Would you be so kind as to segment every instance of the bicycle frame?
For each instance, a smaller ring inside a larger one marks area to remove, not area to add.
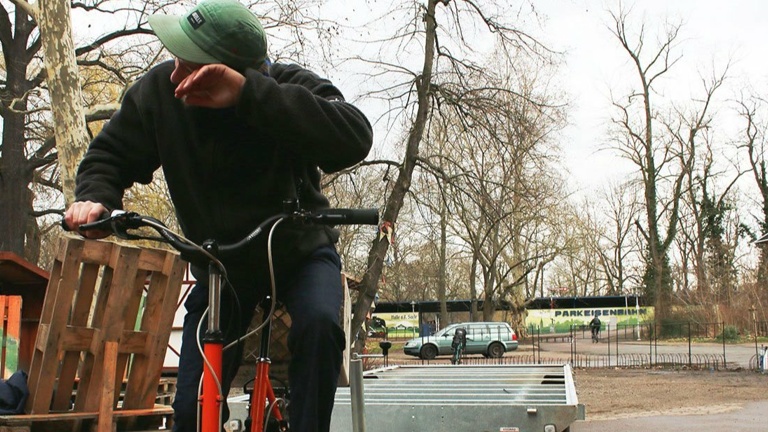
[[[201,432],[220,432],[222,421],[222,405],[224,401],[221,388],[223,365],[224,340],[220,325],[221,285],[222,274],[215,265],[209,264],[209,302],[208,325],[203,341],[204,368],[202,377],[201,416],[200,422]],[[255,370],[254,387],[251,394],[251,407],[249,415],[251,422],[250,432],[265,432],[270,415],[278,422],[281,431],[287,430],[282,413],[276,402],[277,400],[269,378],[270,361],[269,356],[269,345],[271,337],[271,316],[272,308],[265,308],[263,310],[263,323],[259,353]],[[269,297],[264,302],[271,301]]]
[[[251,404],[249,413],[252,423],[250,428],[251,432],[263,432],[266,430],[269,418],[273,417],[278,423],[280,430],[287,430],[282,413],[277,403],[277,399],[269,377],[269,373],[271,362],[269,358],[269,345],[271,338],[271,317],[269,308],[263,308],[263,322],[270,321],[270,323],[264,326],[262,330],[259,352],[259,356],[256,361],[256,365],[254,381],[254,387],[251,394]]]
[[[217,245],[213,242],[198,245],[171,231],[156,219],[122,211],[116,211],[98,221],[80,226],[81,232],[89,229],[109,230],[119,237],[130,240],[147,239],[166,242],[185,255],[197,258],[204,257],[208,262],[209,292],[207,329],[203,337],[203,361],[202,386],[198,417],[201,432],[217,432],[221,431],[224,398],[222,390],[223,366],[224,339],[220,324],[221,290],[224,269],[217,257],[218,252],[238,250],[253,241],[268,225],[277,226],[283,219],[294,218],[304,222],[331,225],[356,224],[378,225],[378,212],[374,209],[327,209],[316,213],[312,213],[295,210],[269,218],[239,242],[229,245]],[[274,311],[274,278],[272,296],[268,298],[272,307],[263,308],[264,319],[261,328],[262,333],[259,356],[257,360],[250,410],[251,432],[264,432],[270,417],[277,419],[280,431],[287,431],[287,426],[277,403],[277,399],[269,378],[269,345],[271,333],[271,316]],[[127,233],[143,226],[153,228],[161,237],[147,237]],[[69,230],[68,226],[62,221],[62,228]],[[235,341],[239,343],[247,335]]]

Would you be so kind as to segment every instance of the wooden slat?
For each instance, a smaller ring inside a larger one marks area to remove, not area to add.
[[[50,325],[47,340],[41,345],[44,351],[36,350],[33,356],[31,371],[29,375],[30,395],[27,404],[27,410],[31,413],[43,413],[48,412],[58,369],[58,345],[60,336],[67,323],[70,307],[56,307],[57,303],[67,304],[73,298],[75,284],[71,282],[78,279],[80,267],[79,256],[85,242],[71,239],[65,244],[64,259],[60,268],[60,274],[51,273],[41,323]],[[57,270],[55,265],[53,270]]]
[[[95,333],[100,333],[100,329],[95,329],[91,327],[76,327],[68,326],[61,336],[60,343],[61,351],[80,351],[93,352],[93,339],[100,340],[101,336]]]
[[[139,259],[139,268],[156,273],[162,273],[164,269],[167,254],[173,252],[151,249],[142,249]]]
[[[42,422],[68,420],[75,420],[96,419],[100,413],[96,411],[90,412],[75,412],[57,413],[35,414],[13,415],[0,415],[0,424],[7,425],[13,425],[28,424],[38,422]],[[152,408],[129,410],[113,410],[113,418],[153,416],[165,416],[173,414],[173,409],[169,406],[161,405],[157,405]]]
[[[76,349],[66,345],[71,339],[68,335],[80,328],[84,329],[87,324],[100,267],[92,262],[83,265],[79,280],[74,304],[70,318],[70,324],[63,334],[58,349],[65,352],[61,365],[58,390],[55,394],[52,409],[57,410],[65,410],[69,408],[75,379],[80,361],[82,349]],[[92,342],[93,333],[78,333],[83,339],[74,342],[78,344],[83,343],[89,346]],[[62,303],[59,307],[65,307]]]
[[[109,265],[113,268],[112,282],[108,293],[99,293],[96,310],[100,312],[94,314],[94,323],[101,323],[103,341],[117,341],[122,334],[127,318],[127,310],[126,306],[130,304],[130,298],[135,279],[135,275],[138,270],[138,261],[139,249],[116,245],[113,250]],[[85,394],[80,394],[80,388],[76,399],[76,410],[92,411],[98,410],[100,399],[99,389],[103,386],[103,378],[101,374],[101,369],[98,365],[102,365],[104,353],[102,349],[91,356],[87,355],[81,373],[81,384],[84,383]],[[122,371],[116,373],[122,377]],[[98,315],[99,321],[95,320]]]
[[[109,264],[113,248],[116,243],[96,241],[86,241],[86,245],[83,250],[81,256],[81,260],[86,263],[94,263],[101,266],[105,266]]]
[[[140,308],[148,273],[141,268],[142,263],[139,258],[139,271],[136,276],[125,307],[125,314],[126,318],[123,325],[122,334],[134,331],[137,324],[138,317],[140,314]],[[129,360],[133,354],[122,350],[117,360],[117,370],[120,372],[118,378],[121,383],[125,376]],[[146,254],[142,250],[138,258]],[[145,351],[142,348],[137,355],[139,355]],[[114,403],[117,403],[117,399],[115,399]]]
[[[124,406],[129,409],[148,405],[154,401],[157,390],[157,382],[159,381],[176,309],[176,302],[179,296],[186,265],[176,255],[169,252],[165,254],[162,274],[158,273],[153,274],[147,296],[146,307],[142,319],[141,328],[148,336],[146,352],[141,355],[135,355],[129,377],[125,395]]]
[[[116,363],[118,352],[118,341],[106,341],[104,348],[104,359],[102,372],[104,381],[104,387],[102,388],[100,406],[97,427],[97,432],[112,432],[114,403],[117,396],[115,391]]]
[[[148,333],[137,331],[124,331],[123,335],[121,338],[119,352],[121,354],[144,354],[148,348],[147,346],[149,338]]]

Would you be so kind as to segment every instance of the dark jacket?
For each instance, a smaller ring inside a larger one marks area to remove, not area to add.
[[[467,331],[465,328],[461,327],[455,330],[451,345],[452,349],[456,349],[460,344],[464,348],[466,348],[467,335]]]
[[[282,201],[288,198],[298,198],[303,209],[311,210],[328,207],[328,201],[320,191],[320,169],[328,173],[352,166],[365,158],[372,144],[372,129],[366,117],[355,107],[345,102],[341,93],[331,82],[295,65],[272,64],[268,77],[250,68],[245,72],[246,80],[238,106],[226,109],[210,109],[186,106],[174,96],[175,85],[169,81],[175,63],[165,62],[152,69],[129,89],[120,109],[91,143],[77,173],[76,200],[100,202],[110,209],[122,208],[123,191],[135,182],[149,184],[155,170],[161,166],[180,223],[186,236],[198,243],[212,238],[226,244],[241,239],[266,218],[282,211]],[[275,233],[278,257],[300,257],[317,247],[337,241],[337,231],[322,227],[282,227]],[[266,235],[252,248],[258,256],[264,256]]]
[[[601,326],[601,322],[600,320],[596,315],[590,322],[589,324],[590,328],[595,329],[599,329]]]

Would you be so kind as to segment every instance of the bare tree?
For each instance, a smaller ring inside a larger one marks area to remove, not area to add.
[[[0,2],[0,39],[5,67],[0,86],[1,97],[0,114],[3,118],[2,153],[0,157],[0,203],[0,250],[10,250],[36,262],[39,249],[39,232],[38,217],[61,211],[49,200],[40,211],[35,208],[36,197],[32,184],[61,191],[60,177],[68,179],[67,187],[71,188],[75,163],[82,151],[86,140],[82,115],[92,114],[104,119],[104,113],[85,113],[78,107],[82,99],[78,82],[78,72],[73,63],[74,55],[80,57],[79,64],[101,65],[114,77],[119,75],[122,69],[115,63],[109,64],[107,46],[117,38],[150,33],[139,21],[128,21],[133,23],[111,33],[94,38],[79,48],[74,48],[68,36],[68,5],[47,2],[31,4],[18,0],[14,2]],[[55,139],[51,125],[50,102],[63,109],[54,115],[61,134]],[[111,8],[108,0],[87,5],[75,2],[74,7],[82,9]],[[57,145],[64,148],[67,162],[60,170],[56,164],[58,158]],[[145,7],[123,2],[124,9],[139,12]],[[42,67],[43,45],[45,45],[46,68]],[[47,26],[38,29],[38,18]]]
[[[741,138],[737,140],[739,148],[747,155],[752,174],[758,194],[760,211],[755,217],[759,233],[751,233],[753,240],[768,231],[768,166],[765,156],[768,142],[766,132],[768,126],[762,114],[766,104],[765,99],[758,97],[749,97],[742,95],[737,102],[737,110],[744,123]],[[768,281],[768,244],[763,244],[758,247],[760,252],[757,275],[758,285],[765,286]]]
[[[663,320],[668,310],[672,288],[669,258],[669,250],[674,240],[678,225],[679,209],[685,175],[691,163],[692,155],[686,151],[686,142],[676,141],[656,130],[659,114],[653,102],[654,86],[679,60],[673,53],[679,35],[680,25],[669,25],[658,46],[649,53],[645,52],[649,39],[645,32],[645,26],[641,25],[637,36],[632,36],[627,28],[629,13],[621,9],[616,13],[611,13],[614,26],[612,31],[635,67],[640,88],[629,96],[625,102],[614,100],[613,104],[619,115],[613,119],[617,128],[616,147],[620,153],[636,165],[642,180],[645,211],[645,223],[637,222],[646,244],[645,296],[656,308],[656,316]]]
[[[382,68],[382,73],[401,74],[411,76],[407,82],[394,85],[383,91],[381,95],[391,95],[390,103],[405,103],[393,109],[405,118],[408,130],[403,158],[383,212],[383,223],[395,226],[406,196],[411,187],[414,170],[420,155],[420,149],[431,114],[436,110],[455,110],[464,115],[465,97],[473,95],[467,86],[451,86],[451,82],[443,82],[447,78],[463,77],[482,72],[483,68],[478,64],[460,56],[459,52],[468,52],[465,32],[476,24],[489,29],[497,44],[504,47],[501,51],[508,52],[539,47],[535,40],[501,20],[501,9],[493,2],[428,0],[424,2],[407,1],[391,7],[390,21],[400,14],[410,18],[400,33],[388,40],[389,45],[400,44],[404,48],[411,42],[419,42],[423,60],[416,71],[411,71],[400,62],[385,63],[377,60],[374,65]],[[369,272],[363,278],[361,295],[356,305],[352,328],[359,328],[376,292],[389,242],[374,243],[370,251],[368,263]],[[443,68],[452,74],[443,76]],[[372,80],[379,76],[372,74]]]
[[[472,113],[464,117],[443,115],[440,129],[450,131],[441,135],[449,138],[435,152],[424,156],[429,168],[440,172],[448,205],[453,235],[463,240],[474,259],[471,299],[475,300],[481,296],[484,300],[483,319],[491,319],[499,302],[507,300],[521,307],[528,297],[523,292],[535,274],[553,257],[558,237],[552,234],[557,230],[555,218],[549,217],[563,196],[561,180],[556,176],[556,149],[550,139],[552,132],[560,126],[560,110],[542,102],[547,96],[535,94],[533,89],[546,87],[535,85],[534,72],[518,66],[516,79],[527,83],[515,86],[523,97],[492,91],[476,91],[474,103],[467,105]],[[490,89],[511,87],[511,77],[507,77]],[[481,99],[489,101],[488,106],[477,102]]]
[[[637,240],[637,233],[634,221],[639,217],[640,207],[636,184],[631,182],[613,184],[605,194],[607,206],[604,212],[604,216],[608,222],[608,227],[602,232],[599,247],[600,261],[609,291],[616,294],[623,293],[630,289],[635,290],[641,283],[641,276],[633,271],[633,262],[639,264],[642,260],[642,252]]]

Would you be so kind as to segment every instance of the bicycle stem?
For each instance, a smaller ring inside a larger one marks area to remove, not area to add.
[[[220,321],[221,283],[221,276],[219,268],[212,263],[209,266],[209,291],[208,295],[209,299],[208,326],[206,333],[206,340],[210,337],[221,339]]]

